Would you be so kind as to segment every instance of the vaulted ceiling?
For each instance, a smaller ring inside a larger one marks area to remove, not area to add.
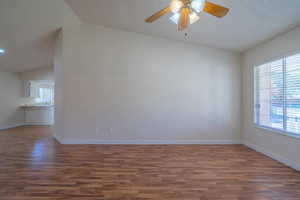
[[[229,14],[223,18],[219,19],[205,13],[200,14],[200,21],[190,27],[187,31],[189,37],[185,37],[184,33],[177,31],[176,25],[172,24],[169,19],[170,15],[166,16],[152,24],[145,23],[144,20],[155,12],[169,5],[171,0],[77,0],[65,0],[80,18],[83,22],[131,31],[180,40],[201,44],[205,44],[210,46],[237,51],[242,51],[276,35],[296,26],[300,21],[300,0],[208,0],[224,6],[230,8]]]
[[[63,0],[0,0],[0,48],[4,48],[6,51],[5,55],[0,56],[0,70],[20,72],[31,69],[53,65],[53,44],[55,36],[55,32],[62,26],[66,25],[79,23],[80,20]]]
[[[170,22],[168,18],[170,15],[164,17],[152,24],[145,23],[144,20],[155,12],[169,4],[170,0],[52,0],[0,0],[0,48],[6,49],[6,54],[0,57],[0,70],[16,71],[17,72],[40,67],[49,66],[53,65],[53,45],[56,31],[61,27],[82,22],[135,32],[178,40],[241,52],[263,41],[271,38],[283,32],[287,31],[300,24],[300,0],[209,0],[229,8],[230,12],[226,17],[219,19],[202,12],[200,21],[190,27],[186,32],[188,33],[187,38],[183,32],[178,32],[176,26]]]

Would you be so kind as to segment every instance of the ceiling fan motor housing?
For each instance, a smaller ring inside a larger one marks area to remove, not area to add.
[[[186,6],[190,6],[192,1],[193,0],[181,0],[185,7]]]

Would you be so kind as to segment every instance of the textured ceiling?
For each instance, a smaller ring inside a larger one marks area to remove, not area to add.
[[[69,6],[62,0],[0,0],[0,48],[5,48],[6,52],[4,56],[0,56],[0,70],[20,72],[30,69],[53,65],[53,43],[55,36],[55,32],[62,26],[70,24],[79,23],[80,21]]]
[[[148,24],[144,23],[144,19],[169,4],[170,0],[75,0],[65,0],[83,22],[131,31],[169,38],[179,40],[183,40],[195,43],[204,44],[215,47],[237,51],[242,51],[278,34],[286,31],[294,27],[300,23],[300,0],[210,0],[224,6],[230,8],[229,14],[221,20],[202,12],[200,21],[190,27],[187,31],[189,37],[185,38],[184,33],[176,31],[176,26],[169,21],[167,16],[152,24]]]

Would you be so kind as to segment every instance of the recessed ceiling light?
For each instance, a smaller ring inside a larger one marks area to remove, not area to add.
[[[5,50],[0,48],[0,55],[4,55],[5,54]]]

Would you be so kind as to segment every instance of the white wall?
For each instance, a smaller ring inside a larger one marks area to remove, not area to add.
[[[21,79],[25,81],[27,80],[32,81],[45,80],[50,81],[54,81],[54,67],[45,67],[41,68],[38,68],[33,70],[27,71],[20,73],[21,75]]]
[[[55,101],[54,99],[55,104],[54,121],[55,119],[54,125],[55,123],[54,130],[54,137],[58,138],[63,136],[64,130],[63,119],[64,113],[63,106],[64,92],[63,94],[64,80],[64,76],[62,64],[63,61],[62,56],[62,31],[60,30],[57,36],[54,47],[54,65],[55,85]],[[61,133],[62,134],[57,134],[57,133]]]
[[[16,73],[6,72],[0,71],[0,130],[16,126],[21,125],[24,123],[24,113],[21,108],[20,110],[20,106],[22,99],[22,84],[18,74]]]
[[[300,150],[300,139],[294,138],[258,128],[256,128],[253,122],[253,66],[261,64],[279,58],[286,55],[291,55],[296,53],[300,53],[300,27],[292,31],[277,37],[246,52],[243,56],[243,123],[243,140],[249,145],[275,158],[300,170],[300,158],[299,154]]]
[[[241,75],[239,54],[228,51],[146,36],[139,34],[115,30],[89,25],[81,25],[64,29],[63,34],[62,53],[58,53],[61,57],[63,72],[60,76],[56,86],[64,90],[61,102],[56,101],[59,107],[63,107],[63,113],[60,117],[61,124],[56,126],[56,136],[65,143],[166,143],[237,142],[240,138]]]

